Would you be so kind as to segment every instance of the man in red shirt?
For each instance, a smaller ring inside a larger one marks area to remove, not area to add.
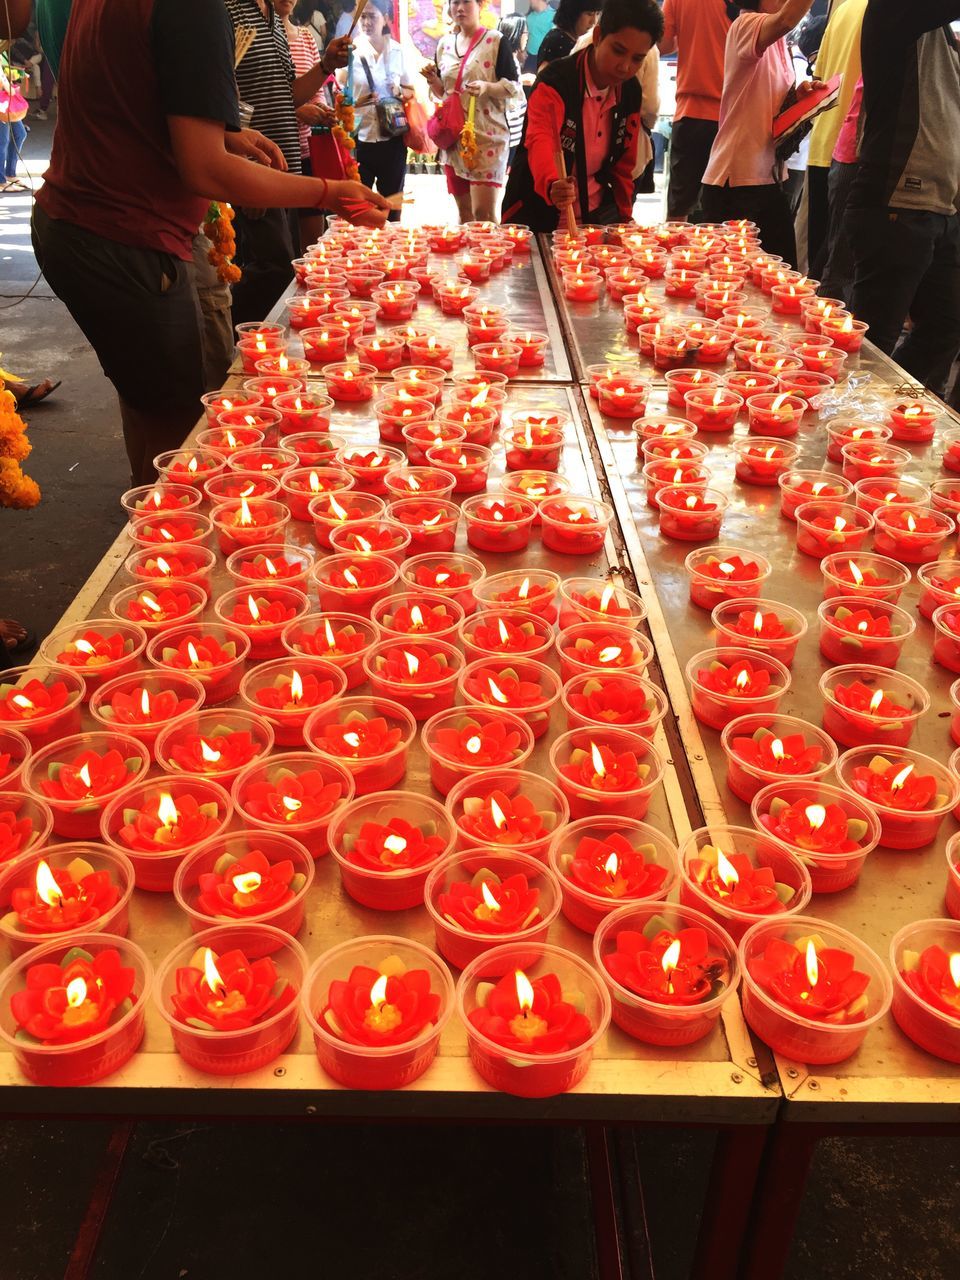
[[[664,34],[659,43],[661,56],[677,53],[676,108],[671,136],[667,212],[669,220],[687,220],[697,203],[703,176],[717,132],[724,77],[725,44],[731,23],[730,7],[722,0],[663,0]]]
[[[205,378],[199,303],[193,274],[192,242],[211,196],[255,208],[305,207],[332,208],[351,217],[343,199],[358,202],[363,212],[352,220],[381,226],[389,210],[386,201],[359,183],[339,183],[288,174],[279,148],[255,131],[239,129],[233,30],[222,0],[85,0],[73,6],[65,39],[59,79],[59,118],[50,165],[37,197],[33,220],[33,246],[44,274],[94,348],[119,397],[125,441],[134,485],[154,479],[153,456],[180,444],[199,417]]]

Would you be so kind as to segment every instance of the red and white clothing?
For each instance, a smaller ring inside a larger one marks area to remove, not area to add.
[[[476,166],[470,170],[463,165],[458,146],[441,152],[441,161],[452,169],[455,177],[473,183],[502,185],[506,172],[510,146],[509,127],[505,110],[522,96],[514,54],[497,31],[484,30],[480,40],[455,33],[442,37],[438,44],[436,59],[445,94],[453,93],[466,55],[466,63],[461,85],[474,80],[486,81],[491,87],[476,102],[474,122],[478,149]],[[469,110],[470,96],[460,88],[465,115]]]
[[[310,27],[287,27],[287,38],[297,78],[313,69],[321,61],[321,54]],[[309,155],[310,126],[298,122],[301,156]],[[310,101],[317,104],[321,101],[321,95],[319,91]]]

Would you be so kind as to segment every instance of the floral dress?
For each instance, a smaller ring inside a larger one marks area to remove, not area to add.
[[[506,111],[522,97],[514,55],[508,45],[502,42],[499,32],[486,30],[469,54],[462,79],[464,85],[473,80],[487,81],[494,87],[476,100],[474,121],[477,143],[477,163],[471,170],[463,166],[459,146],[441,152],[442,163],[449,165],[457,176],[470,182],[500,186],[504,183],[510,147],[510,134]],[[454,91],[464,55],[473,39],[451,33],[439,40],[436,59],[446,96]],[[461,98],[465,113],[469,110],[471,96],[461,89]]]

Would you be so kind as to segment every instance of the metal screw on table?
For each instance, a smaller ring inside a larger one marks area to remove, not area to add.
[[[752,1057],[748,1057],[746,1061],[748,1066],[755,1068],[759,1065],[756,1058],[751,1056]]]
[[[737,1072],[731,1074],[731,1079],[733,1083],[738,1084],[742,1083],[744,1078],[742,1074]]]
[[[305,1110],[306,1114],[310,1115],[314,1115],[317,1111],[317,1107],[311,1104],[306,1106]]]
[[[798,1070],[794,1068],[787,1068],[787,1074],[789,1078],[794,1079],[798,1078],[799,1074]]]
[[[812,1079],[807,1082],[809,1090],[815,1091],[819,1090],[820,1086],[819,1081]]]
[[[276,1068],[273,1073],[275,1077],[283,1077],[286,1073],[286,1068],[281,1066]]]

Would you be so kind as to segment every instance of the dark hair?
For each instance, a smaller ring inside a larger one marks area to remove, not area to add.
[[[585,13],[599,11],[601,4],[601,0],[560,0],[556,12],[554,21],[556,27],[569,32],[573,31],[580,17]]]
[[[727,14],[732,23],[739,16],[742,11],[746,10],[755,12],[759,10],[760,0],[725,0]]]
[[[498,29],[502,34],[507,44],[515,55],[519,54],[523,36],[527,29],[525,17],[518,14],[512,14],[500,19]]]
[[[664,29],[664,21],[661,9],[656,0],[606,0],[600,13],[599,24],[601,36],[605,38],[626,28],[634,28],[649,34],[655,45],[662,37]]]

